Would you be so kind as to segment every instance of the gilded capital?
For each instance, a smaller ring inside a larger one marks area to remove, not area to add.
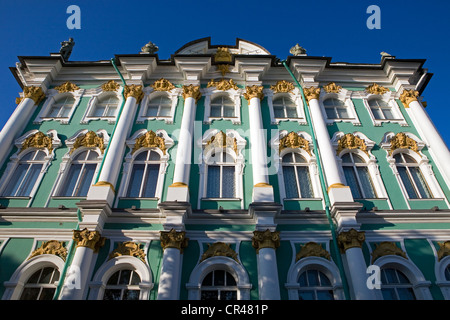
[[[341,252],[344,252],[349,249],[354,247],[361,248],[363,243],[365,240],[365,232],[363,231],[358,231],[352,228],[348,231],[344,231],[339,234],[338,237],[338,244],[341,250]]]
[[[138,104],[142,99],[144,95],[142,85],[126,85],[124,91],[124,95],[126,99],[129,97],[134,97],[137,101]]]
[[[86,228],[82,230],[74,230],[73,233],[73,239],[76,243],[78,248],[79,247],[86,247],[91,249],[96,253],[98,252],[100,248],[104,245],[105,241],[105,238],[101,236],[99,231],[90,231]]]
[[[417,101],[417,97],[419,96],[419,92],[415,90],[411,89],[412,90],[407,90],[405,89],[400,96],[400,99],[403,104],[406,107],[404,108],[409,108],[409,104],[414,101]]]
[[[169,231],[161,231],[160,238],[161,242],[161,246],[164,250],[168,248],[174,248],[178,249],[182,253],[184,248],[186,248],[188,244],[189,239],[185,237],[185,232],[183,231],[177,232],[176,230],[172,229]]]
[[[24,87],[23,94],[23,98],[28,98],[32,99],[35,103],[37,106],[45,97],[45,95],[41,87],[31,86],[27,86],[29,87]]]
[[[185,100],[189,97],[190,97],[194,98],[197,103],[198,101],[201,97],[200,87],[199,86],[195,86],[191,84],[192,85],[186,86],[186,85],[182,87],[183,93],[182,91],[182,95]]]
[[[308,102],[313,99],[319,99],[321,89],[320,88],[310,87],[308,88],[304,88],[303,90],[306,98]]]
[[[259,98],[261,101],[264,97],[263,90],[263,86],[260,86],[255,85],[251,86],[247,86],[246,89],[246,93],[244,93],[244,97],[249,103],[252,98]]]
[[[254,236],[252,238],[252,245],[256,250],[257,253],[259,253],[259,250],[265,248],[270,248],[275,249],[279,247],[280,245],[280,232],[278,231],[271,232],[268,228],[266,231],[255,231],[253,232]]]

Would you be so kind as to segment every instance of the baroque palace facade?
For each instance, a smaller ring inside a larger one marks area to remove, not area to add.
[[[0,133],[0,292],[3,300],[32,299],[81,300],[203,300],[412,299],[450,299],[450,152],[426,113],[421,95],[431,77],[421,59],[400,59],[383,53],[380,64],[332,63],[331,58],[309,56],[297,45],[283,62],[258,45],[238,38],[235,45],[212,46],[208,37],[185,44],[167,60],[159,60],[153,45],[144,46],[141,53],[117,55],[110,61],[69,62],[65,54],[19,57],[20,62],[11,71],[23,89],[17,101],[18,105]]]

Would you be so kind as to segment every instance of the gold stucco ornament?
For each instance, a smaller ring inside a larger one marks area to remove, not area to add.
[[[265,248],[270,248],[275,249],[279,247],[280,245],[280,232],[278,231],[274,231],[272,232],[268,229],[264,231],[255,231],[253,232],[254,236],[252,238],[252,245],[256,250],[257,253],[259,253],[259,250]]]
[[[342,138],[338,140],[338,146],[336,152],[338,156],[342,150],[349,149],[359,149],[367,154],[368,154],[367,147],[363,139],[360,138],[356,136],[351,133],[346,133]]]
[[[186,85],[182,87],[182,95],[185,100],[189,97],[190,97],[194,98],[197,103],[199,99],[200,99],[202,95],[201,96],[200,88],[199,86],[195,86],[191,84],[191,85],[186,86]]]
[[[237,86],[232,79],[228,80],[223,79],[219,81],[211,80],[208,82],[207,87],[214,87],[218,90],[225,91],[232,89],[238,90],[237,89],[239,88]]]
[[[365,91],[368,93],[373,94],[382,95],[390,90],[384,87],[377,84],[378,83],[373,83],[373,84],[366,87]]]
[[[400,256],[406,259],[407,259],[406,253],[398,247],[396,245],[394,242],[390,242],[387,241],[383,242],[379,243],[381,244],[375,244],[375,248],[372,253],[372,263],[376,261],[379,258],[383,256],[390,255],[395,255]]]
[[[119,243],[117,248],[110,253],[109,258],[110,259],[121,256],[132,256],[137,258],[144,262],[145,262],[145,256],[146,256],[140,244],[135,243],[131,241],[120,243]]]
[[[25,140],[22,145],[21,151],[25,150],[29,148],[47,149],[49,153],[51,153],[53,149],[52,140],[51,138],[47,136],[43,133],[39,131],[25,139]]]
[[[295,88],[293,84],[292,83],[285,80],[281,80],[276,83],[276,84],[271,86],[270,89],[275,93],[288,93],[292,92]]]
[[[410,149],[418,153],[419,152],[417,142],[413,139],[409,137],[405,134],[405,133],[401,132],[395,135],[390,141],[390,146],[389,155],[392,155],[392,152],[397,149]]]
[[[183,251],[183,249],[187,247],[189,239],[185,237],[185,231],[177,231],[174,229],[169,230],[171,231],[161,231],[160,238],[161,242],[161,246],[164,250],[168,248],[174,248],[180,250],[181,254]]]
[[[228,244],[221,242],[217,242],[213,244],[208,244],[208,248],[204,253],[202,256],[200,261],[204,261],[204,260],[212,257],[221,256],[229,257],[233,259],[238,262],[239,262],[237,258],[237,253],[232,249],[230,244]]]
[[[307,243],[301,247],[300,251],[297,253],[296,257],[296,261],[297,261],[303,258],[308,257],[314,256],[317,257],[322,257],[328,260],[331,260],[330,253],[323,248],[322,245],[315,242],[309,242]]]
[[[133,153],[139,149],[142,148],[150,148],[155,147],[160,149],[163,153],[164,154],[166,154],[166,148],[164,138],[160,137],[154,133],[151,129],[141,136],[135,139],[135,143],[133,149],[131,153]]]
[[[311,151],[309,146],[309,142],[305,139],[297,134],[297,133],[292,131],[282,138],[280,139],[279,150],[280,154],[282,150],[286,148],[294,148],[292,149],[299,148],[303,149],[310,155],[311,155]]]
[[[153,83],[151,86],[155,91],[170,91],[176,87],[168,80],[163,78],[162,78]]]
[[[73,92],[80,89],[78,86],[73,83],[69,81],[68,81],[54,88],[54,89],[58,91],[60,93]]]
[[[74,230],[73,233],[73,239],[76,243],[77,248],[80,247],[86,247],[93,250],[95,254],[96,253],[97,253],[104,244],[106,239],[103,237],[101,237],[100,232],[95,230],[96,231],[90,231],[86,228],[82,229],[84,230]]]
[[[50,254],[58,256],[64,260],[65,262],[67,255],[67,250],[64,246],[64,242],[62,241],[51,240],[49,241],[43,242],[40,247],[33,251],[29,258],[27,259],[30,259],[36,256],[44,254]]]
[[[79,136],[74,143],[70,153],[71,154],[77,149],[80,147],[87,147],[89,148],[98,147],[101,151],[103,153],[105,149],[103,138],[99,137],[94,131],[88,131],[85,135]]]
[[[249,103],[252,98],[257,98],[261,100],[264,98],[263,90],[263,86],[254,85],[252,86],[247,86],[246,88],[246,92],[244,93],[244,97]]]

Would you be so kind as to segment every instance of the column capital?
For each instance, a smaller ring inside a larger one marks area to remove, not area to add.
[[[255,231],[253,232],[254,236],[252,238],[252,245],[256,250],[257,253],[259,253],[259,250],[265,248],[270,248],[275,249],[279,247],[280,245],[280,232],[278,231],[274,231],[272,232],[268,229],[264,231]]]
[[[189,97],[195,98],[196,104],[198,101],[201,97],[200,86],[195,86],[191,84],[192,85],[184,85],[182,88],[182,95],[185,100]]]
[[[415,90],[411,89],[411,90],[404,89],[401,95],[400,94],[400,99],[403,104],[406,107],[404,108],[409,108],[409,104],[414,101],[417,101],[417,97],[419,96],[419,92]]]
[[[138,104],[142,99],[144,95],[142,85],[136,85],[132,84],[134,85],[129,85],[125,86],[124,91],[124,95],[126,99],[129,97],[134,97],[137,101]]]
[[[363,243],[365,240],[365,232],[363,231],[358,231],[352,228],[353,229],[351,229],[347,231],[343,231],[338,235],[338,239],[337,240],[342,253],[349,249],[352,248],[356,247],[361,248]]]
[[[105,241],[105,238],[101,236],[99,231],[90,231],[86,228],[82,229],[84,230],[74,230],[73,233],[73,239],[76,243],[77,248],[80,247],[86,247],[91,249],[96,253],[98,252],[100,248],[104,245]]]
[[[171,231],[161,231],[160,235],[161,245],[161,246],[164,250],[168,248],[174,248],[180,250],[181,254],[183,251],[183,249],[187,247],[189,239],[185,237],[185,231],[179,231],[179,232],[174,229],[169,230]]]
[[[28,86],[23,88],[23,98],[28,98],[32,99],[35,103],[37,106],[45,97],[45,95],[41,87],[32,86]]]
[[[254,85],[252,86],[247,86],[246,88],[246,92],[244,93],[244,97],[249,103],[252,98],[259,98],[261,101],[264,97],[263,90],[263,86]]]
[[[319,99],[321,89],[320,88],[310,87],[308,88],[304,88],[303,91],[308,102],[313,99]]]

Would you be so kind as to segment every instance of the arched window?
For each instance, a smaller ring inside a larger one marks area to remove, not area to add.
[[[393,268],[381,268],[381,290],[384,300],[416,300],[416,297],[414,293],[413,286],[409,280],[404,273],[397,269]]]
[[[59,196],[70,197],[83,197],[87,196],[89,188],[92,183],[97,166],[99,162],[98,158],[99,154],[95,150],[87,149],[74,156],[72,160],[68,171],[64,178],[63,183],[60,188],[58,194]]]
[[[22,300],[52,300],[56,289],[55,281],[56,283],[59,279],[60,275],[58,269],[49,266],[38,270],[31,275],[26,281],[23,287],[21,295],[19,299]]]
[[[326,114],[328,119],[345,119],[350,118],[349,113],[346,106],[343,101],[340,100],[335,98],[328,98],[322,102],[325,108]]]
[[[394,157],[396,166],[402,183],[410,199],[428,198],[432,198],[432,195],[424,178],[417,162],[410,156],[405,153],[398,153],[394,155]]]
[[[448,266],[447,264],[447,268],[446,266],[444,273],[446,282],[447,281],[450,281],[450,264]]]
[[[27,153],[21,157],[11,177],[7,182],[5,187],[2,192],[2,196],[17,197],[29,197],[37,181],[45,163],[46,152],[39,150],[34,150]]]
[[[161,157],[159,153],[153,150],[143,150],[135,158],[133,162],[130,177],[126,194],[126,197],[137,198],[155,198],[157,186],[159,180]]]
[[[314,196],[311,180],[310,174],[309,165],[305,159],[299,153],[295,152],[291,152],[286,154],[282,157],[282,166],[284,181],[285,188],[286,198],[313,198]]]
[[[377,198],[373,184],[369,172],[367,165],[363,158],[359,156],[355,153],[347,153],[342,156],[342,164],[345,177],[346,180],[351,189],[353,197],[356,199],[371,198]]]
[[[105,290],[104,291],[103,300],[139,300],[140,294],[140,290],[139,286],[141,279],[138,273],[132,270],[128,269],[120,269],[111,275],[106,284]]]
[[[237,300],[237,293],[238,289],[237,287],[236,280],[232,274],[224,270],[220,269],[216,269],[207,274],[204,278],[201,285],[201,300]]]
[[[115,94],[109,94],[99,98],[91,114],[91,118],[92,117],[111,118],[115,116],[118,108],[119,100]]]
[[[377,98],[373,99],[368,100],[368,103],[372,112],[373,116],[376,120],[392,120],[396,119],[396,118],[393,111],[391,106],[388,103],[381,99]]]
[[[226,96],[220,95],[212,100],[211,103],[210,117],[215,118],[226,118],[235,117],[235,104],[231,99]]]
[[[74,105],[75,101],[74,97],[71,95],[64,95],[56,100],[52,105],[46,117],[53,118],[68,118],[70,114],[71,110]]]
[[[275,118],[298,118],[297,109],[296,105],[293,102],[290,98],[283,95],[283,96],[278,97],[273,100],[273,106],[274,114]]]
[[[161,94],[149,100],[146,112],[145,117],[170,117],[171,115],[172,101],[167,95]]]
[[[302,300],[334,300],[333,288],[329,278],[322,272],[318,270],[314,269],[308,269],[301,273],[298,280],[300,287],[298,291],[299,299]]]
[[[206,198],[236,198],[236,164],[234,158],[225,151],[219,150],[213,152],[207,163],[207,179]]]

